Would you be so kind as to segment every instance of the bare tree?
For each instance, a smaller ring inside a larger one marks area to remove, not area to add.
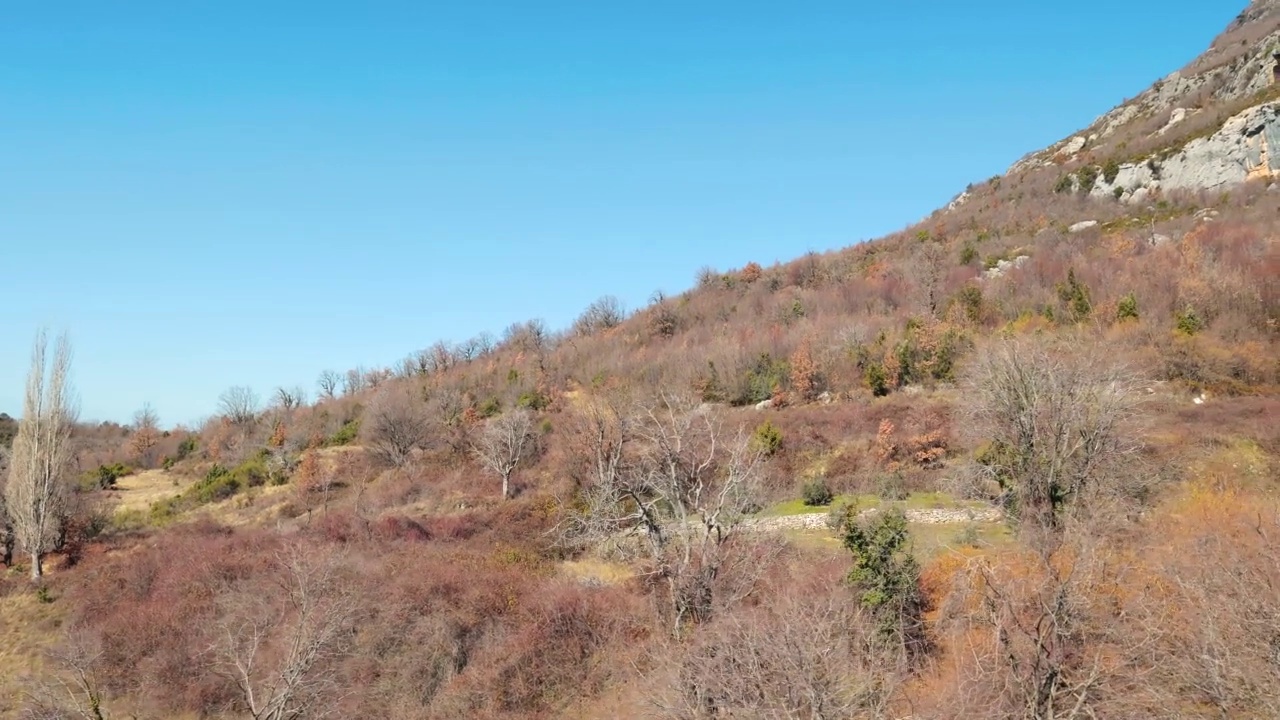
[[[351,396],[363,390],[366,386],[367,374],[363,367],[357,367],[347,371],[343,377],[342,386],[342,394],[345,396]]]
[[[464,341],[457,347],[456,352],[459,359],[465,362],[471,361],[489,354],[492,350],[494,342],[492,336],[488,333],[481,333],[481,334],[468,339]]]
[[[484,467],[499,477],[502,483],[502,498],[510,498],[510,480],[515,471],[534,446],[533,413],[525,408],[516,408],[490,420],[476,442],[474,452]]]
[[[666,583],[673,633],[678,637],[686,623],[708,620],[715,606],[714,589],[728,560],[730,546],[747,511],[757,504],[761,456],[743,431],[728,435],[717,412],[684,396],[664,396],[637,411],[633,420],[605,414],[597,448],[598,468],[593,486],[582,491],[582,509],[570,517],[565,539],[594,544],[627,536],[640,537],[639,547],[653,565],[652,573]],[[638,447],[633,461],[627,461],[624,445],[631,442],[632,431]]]
[[[1114,703],[1117,688],[1143,686],[1144,665],[1151,661],[1152,648],[1147,638],[1130,636],[1117,643],[1126,623],[1117,610],[1117,600],[1132,593],[1133,569],[1106,551],[1109,540],[1088,523],[1072,524],[1055,550],[1046,556],[1037,551],[1012,553],[998,560],[977,556],[957,575],[956,586],[944,604],[939,626],[952,631],[955,656],[965,658],[960,690],[950,708],[959,717],[1026,718],[1036,720],[1081,720],[1105,717],[1151,717],[1144,713],[1135,715],[1106,704],[1109,695]]]
[[[973,659],[964,680],[962,715],[1049,719],[1130,716],[1129,712],[1105,704],[1106,698],[1125,695],[1115,690],[1143,672],[1140,656],[1151,654],[1146,639],[1133,637],[1119,643],[1113,637],[1124,624],[1115,607],[1132,575],[1127,559],[1108,550],[1127,521],[1125,510],[1146,485],[1137,456],[1140,448],[1133,378],[1117,363],[1086,345],[1016,338],[999,342],[979,353],[967,383],[970,407],[967,427],[988,445],[979,458],[979,469],[1001,486],[1028,550],[1006,555],[1000,563],[976,557],[960,575],[942,613],[955,632],[956,653]]]
[[[35,341],[25,395],[23,415],[14,442],[9,476],[5,491],[6,506],[16,542],[30,555],[32,581],[39,581],[43,575],[42,556],[55,546],[62,534],[66,503],[66,476],[74,459],[71,444],[73,427],[78,414],[69,379],[72,352],[68,338],[63,334],[56,343],[51,365],[46,364],[47,336],[41,329]]]
[[[416,385],[410,381],[385,385],[378,389],[365,412],[361,425],[363,444],[372,455],[385,464],[400,468],[408,462],[414,450],[423,447],[430,438],[433,423],[427,405],[419,395]]]
[[[968,426],[978,439],[989,441],[989,449],[980,460],[980,469],[1000,485],[1025,537],[1053,538],[1068,513],[1097,511],[1104,502],[1134,494],[1142,477],[1133,466],[1141,446],[1133,424],[1136,419],[1134,380],[1127,371],[1100,353],[1092,353],[1064,344],[1038,340],[1003,340],[979,353],[968,380],[969,406]],[[1087,493],[1091,502],[1079,502]]]
[[[908,277],[916,287],[920,295],[921,303],[931,316],[937,317],[943,297],[943,282],[946,276],[947,256],[944,245],[932,239],[927,239],[920,243],[910,257],[906,268]]]
[[[302,387],[298,386],[291,388],[282,387],[277,388],[274,398],[274,403],[276,407],[287,412],[300,408],[306,404],[306,392]]]
[[[665,665],[665,677],[653,684],[650,698],[661,717],[683,720],[720,717],[844,719],[849,718],[888,718],[890,707],[909,675],[906,666],[877,642],[875,622],[867,618],[843,588],[809,586],[783,592],[757,608],[722,615],[688,644],[680,644],[661,653],[660,666]]]
[[[628,456],[636,438],[636,418],[629,412],[628,397],[619,391],[589,397],[583,405],[583,411],[579,419],[578,428],[584,442],[580,452],[590,460],[588,487],[612,487],[621,482],[621,476],[630,469],[630,464],[635,459]]]
[[[429,350],[431,360],[432,372],[445,372],[454,366],[457,360],[457,353],[455,349],[445,341],[441,340],[436,342]]]
[[[532,319],[525,322],[512,324],[504,332],[503,340],[505,344],[520,351],[535,354],[540,356],[550,348],[551,340],[551,335],[544,321],[540,319]]]
[[[392,378],[395,374],[388,368],[375,368],[366,371],[363,383],[363,387],[375,389],[382,385],[385,381]]]
[[[277,573],[274,589],[237,588],[219,598],[220,611],[212,649],[216,671],[237,687],[244,710],[255,720],[297,720],[333,715],[340,686],[328,671],[330,664],[347,652],[358,604],[347,578],[343,577],[341,557],[329,552],[307,550],[300,545],[290,545],[273,558]]]
[[[65,720],[70,717],[85,720],[107,720],[111,716],[106,707],[106,696],[100,676],[103,652],[96,638],[81,632],[72,632],[63,643],[49,652],[51,671],[32,681],[32,688],[27,694],[23,717],[29,720]]]
[[[574,325],[574,331],[581,335],[588,335],[616,327],[622,323],[626,315],[625,310],[620,300],[613,295],[606,295],[593,302],[579,317]]]
[[[259,403],[258,395],[250,388],[246,386],[235,386],[224,392],[219,399],[219,407],[223,416],[236,425],[246,425],[251,423],[256,419]]]
[[[322,399],[331,400],[336,397],[336,393],[341,383],[341,378],[339,374],[332,370],[325,370],[318,376],[317,384]]]
[[[161,437],[158,414],[148,402],[134,414],[131,432],[128,442],[128,450],[137,463],[148,468],[155,464],[154,449],[159,442]]]

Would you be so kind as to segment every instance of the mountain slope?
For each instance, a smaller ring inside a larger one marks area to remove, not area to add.
[[[1271,191],[1272,52],[1280,37],[1280,2],[1253,3],[1202,57],[1069,139],[1031,155],[900,234],[783,264],[700,272],[696,287],[628,314],[605,298],[561,334],[535,320],[513,324],[502,337],[432,345],[389,367],[326,377],[313,405],[284,392],[270,408],[163,438],[164,466],[108,489],[81,488],[46,589],[32,594],[17,571],[0,582],[16,622],[30,620],[8,659],[86,688],[118,717],[221,717],[247,711],[246,686],[275,691],[272,677],[302,678],[301,701],[320,715],[399,718],[702,717],[1067,717],[1273,717],[1280,713],[1280,673],[1275,662],[1279,512],[1275,483],[1280,447],[1280,192]],[[1033,404],[1024,432],[1065,427],[1047,443],[995,435],[981,371],[1003,356],[1037,385],[1009,402]],[[1106,448],[1106,473],[1073,466],[1085,480],[1053,486],[1043,527],[1025,482],[1067,476],[1032,453],[1058,445]],[[874,509],[858,527],[833,538],[824,517],[832,495]],[[496,463],[477,459],[505,437],[521,441],[508,499]],[[128,458],[114,429],[82,455],[83,469]],[[683,501],[654,481],[667,467],[698,481]],[[35,698],[0,676],[0,714]],[[43,666],[30,654],[57,638],[65,652]],[[313,665],[280,665],[319,637]],[[952,524],[909,523],[938,509]],[[707,495],[735,500],[707,513]]]
[[[1280,10],[1274,2],[1263,0],[1251,4],[1212,44],[1204,54],[1135,97],[1109,111],[1077,135],[1024,157],[1009,170],[1010,175],[1037,167],[1119,166],[1102,183],[1091,183],[1090,191],[1096,198],[1116,194],[1131,202],[1143,202],[1154,190],[1216,190],[1255,177],[1272,177],[1280,166],[1280,160],[1269,157],[1268,146],[1280,133],[1275,117],[1277,55],[1280,51]],[[1074,186],[1079,187],[1079,174],[1073,174]]]

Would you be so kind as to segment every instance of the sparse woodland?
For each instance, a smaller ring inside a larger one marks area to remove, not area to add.
[[[534,319],[457,344],[437,342],[393,367],[325,371],[312,388],[228,389],[202,427],[169,428],[145,405],[128,425],[76,423],[71,347],[38,339],[21,422],[0,415],[4,574],[0,601],[0,716],[28,718],[862,718],[1280,718],[1280,241],[1280,194],[1266,178],[1211,194],[1169,193],[1138,206],[1061,191],[1064,167],[1036,167],[973,185],[965,202],[888,237],[782,264],[699,271],[694,288],[629,312],[613,297],[602,298],[564,331]],[[933,507],[1001,507],[1004,521],[926,525],[903,510]],[[825,518],[815,529],[769,530],[768,519],[811,511]],[[1257,42],[1259,28],[1244,25],[1228,36]]]

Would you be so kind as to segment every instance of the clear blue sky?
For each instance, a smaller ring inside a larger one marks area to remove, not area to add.
[[[70,331],[77,352],[76,377],[85,417],[123,420],[148,400],[168,423],[190,421],[212,412],[223,388],[248,384],[264,395],[279,384],[312,384],[323,368],[387,364],[440,338],[455,340],[537,316],[560,328],[597,296],[611,292],[634,309],[655,290],[682,291],[701,265],[728,268],[843,246],[903,227],[944,203],[968,183],[1002,172],[1021,155],[1065,136],[1197,55],[1245,4],[1240,0],[1177,0],[1155,5],[1101,0],[952,2],[527,2],[183,2],[7,2],[0,15],[0,256],[6,270],[0,312],[0,409],[16,413],[32,335],[40,324]]]

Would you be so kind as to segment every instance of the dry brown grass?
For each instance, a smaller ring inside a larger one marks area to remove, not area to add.
[[[185,487],[193,482],[191,478],[160,470],[148,470],[119,479],[116,484],[116,489],[109,494],[113,510],[117,512],[131,510],[147,511],[153,503],[177,496]]]
[[[58,639],[58,630],[66,616],[67,606],[56,599],[52,602],[40,602],[33,592],[14,592],[0,599],[0,718],[16,717],[21,707],[23,678],[41,670],[44,652]]]
[[[561,572],[567,576],[576,580],[607,585],[619,585],[634,577],[635,573],[631,568],[623,564],[587,558],[579,560],[566,561],[561,564]]]

